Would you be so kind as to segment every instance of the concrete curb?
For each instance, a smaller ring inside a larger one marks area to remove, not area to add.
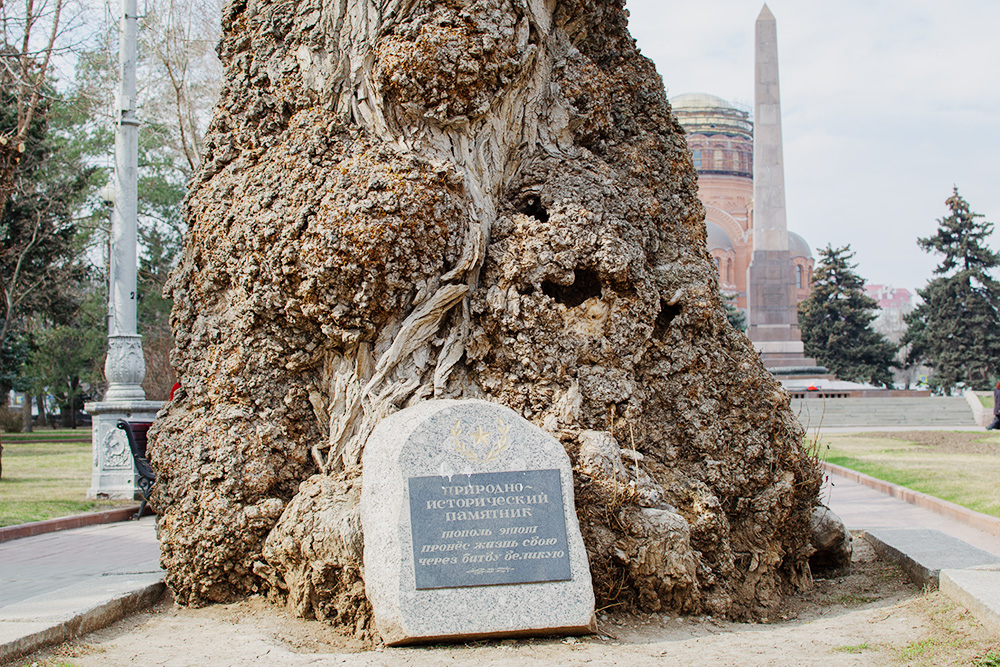
[[[914,505],[931,511],[1000,538],[1000,518],[976,512],[950,502],[852,470],[836,464],[820,461],[820,466],[825,470]]]
[[[0,542],[23,538],[58,531],[100,524],[111,523],[128,520],[138,512],[140,505],[136,505],[118,509],[59,518],[44,521],[34,522],[0,528]]]
[[[940,571],[939,587],[941,592],[974,614],[986,629],[1000,637],[1000,566],[985,566],[963,570],[949,569]]]
[[[941,572],[948,570],[955,572],[983,567],[1000,568],[1000,556],[975,547],[961,540],[937,530],[917,528],[871,528],[863,531],[863,537],[882,558],[896,562],[905,571],[912,581],[922,587],[939,588]]]
[[[977,424],[983,427],[989,426],[993,419],[993,413],[984,406],[979,399],[977,392],[970,390],[964,390],[963,395],[969,404]]]
[[[61,643],[104,627],[134,612],[152,606],[162,595],[165,589],[162,571],[114,574],[95,577],[83,582],[0,609],[0,664],[10,662],[45,647]]]
[[[867,531],[862,531],[861,536],[875,551],[881,559],[894,563],[899,566],[910,580],[922,588],[939,588],[939,571],[929,571],[904,552],[891,545],[873,536]]]

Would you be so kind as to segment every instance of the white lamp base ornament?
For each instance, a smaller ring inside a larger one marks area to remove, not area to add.
[[[105,374],[109,384],[104,401],[145,401],[145,393],[141,386],[146,374],[140,334],[115,334],[108,336],[108,351],[105,364]]]

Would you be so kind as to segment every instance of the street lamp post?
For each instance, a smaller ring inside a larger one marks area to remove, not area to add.
[[[108,388],[103,401],[86,404],[86,410],[93,415],[93,459],[92,484],[87,496],[94,498],[133,498],[136,491],[134,468],[125,434],[116,428],[117,420],[152,421],[161,405],[159,401],[147,401],[141,384],[145,376],[145,366],[141,343],[137,330],[137,228],[138,196],[137,175],[139,122],[136,115],[137,0],[122,0],[119,47],[120,87],[116,108],[119,115],[116,126],[114,183],[109,270],[108,350],[105,366]]]

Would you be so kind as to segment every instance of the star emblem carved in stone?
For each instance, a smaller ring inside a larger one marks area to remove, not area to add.
[[[476,446],[481,444],[488,445],[489,441],[490,432],[484,432],[481,426],[477,426],[477,432],[473,434]]]
[[[511,427],[497,418],[497,437],[495,442],[492,446],[489,439],[495,434],[490,431],[484,431],[481,425],[477,425],[476,430],[469,433],[473,442],[469,444],[463,437],[463,430],[461,421],[457,420],[451,431],[452,438],[454,443],[454,450],[468,460],[477,463],[482,463],[495,460],[509,447],[507,435]]]

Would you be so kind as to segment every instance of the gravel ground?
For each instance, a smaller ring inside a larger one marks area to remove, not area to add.
[[[300,665],[400,666],[483,665],[498,667],[529,665],[701,665],[724,666],[821,665],[831,667],[854,665],[1000,665],[1000,640],[985,633],[974,618],[936,592],[924,593],[908,582],[896,567],[878,560],[864,541],[856,540],[851,571],[816,580],[812,591],[789,597],[777,617],[757,624],[734,623],[708,617],[679,617],[675,615],[636,616],[599,612],[599,634],[586,637],[491,641],[412,648],[387,648],[367,645],[344,635],[326,624],[295,618],[261,598],[197,609],[179,607],[168,596],[153,609],[61,647],[32,656],[18,664],[42,667],[101,667],[125,665],[211,666]]]

